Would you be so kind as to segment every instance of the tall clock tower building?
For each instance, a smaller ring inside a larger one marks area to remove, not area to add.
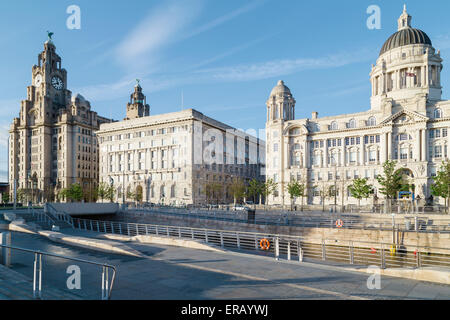
[[[71,92],[67,88],[67,71],[62,68],[61,58],[56,52],[56,48],[52,41],[48,40],[44,45],[44,50],[38,56],[38,64],[32,67],[32,83],[27,88],[27,98],[21,102],[19,118],[14,119],[10,129],[9,150],[9,180],[12,194],[16,182],[17,188],[22,195],[22,200],[36,202],[53,201],[59,191],[75,183],[79,183],[86,192],[86,201],[92,200],[92,195],[98,183],[98,160],[97,139],[95,133],[101,123],[112,121],[99,116],[91,110],[90,103],[80,95],[73,97]]]

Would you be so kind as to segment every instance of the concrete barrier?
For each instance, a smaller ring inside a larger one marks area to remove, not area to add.
[[[182,239],[177,238],[161,237],[145,235],[142,235],[131,237],[120,235],[105,234],[101,236],[107,239],[122,241],[132,241],[147,244],[152,244],[173,246],[189,248],[190,249],[204,250],[218,252],[225,252],[227,251],[213,245],[206,244],[202,241]]]
[[[51,203],[51,205],[55,210],[67,213],[67,214],[76,216],[91,215],[109,215],[116,214],[119,210],[119,204],[115,203]]]
[[[93,250],[115,254],[125,255],[137,257],[144,257],[141,253],[123,244],[112,241],[94,239],[62,234],[63,233],[48,231],[38,231],[39,235],[46,237],[50,240],[56,242],[71,245]]]

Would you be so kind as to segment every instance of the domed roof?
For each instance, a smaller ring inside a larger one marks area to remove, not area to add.
[[[74,102],[78,99],[81,102],[86,102],[86,100],[81,94],[77,93],[75,96],[72,96],[72,102]]]
[[[409,27],[400,30],[392,35],[384,44],[380,52],[380,56],[381,55],[393,49],[403,46],[415,44],[422,44],[432,46],[432,42],[426,33],[418,29]]]
[[[271,96],[282,94],[291,94],[291,92],[289,88],[284,84],[284,81],[280,80],[279,79],[277,86],[274,87],[271,93]]]

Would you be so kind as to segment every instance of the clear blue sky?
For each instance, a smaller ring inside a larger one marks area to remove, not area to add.
[[[26,97],[26,88],[31,82],[31,66],[37,62],[37,55],[43,48],[47,29],[54,32],[54,42],[68,72],[68,87],[74,93],[82,93],[100,115],[120,119],[124,117],[126,103],[137,77],[142,79],[141,84],[151,106],[151,114],[157,114],[180,110],[183,91],[185,108],[192,107],[212,117],[238,128],[264,128],[266,117],[265,103],[272,88],[282,78],[290,88],[297,101],[296,118],[310,117],[312,111],[318,111],[321,116],[369,110],[370,85],[369,80],[370,65],[374,63],[385,40],[397,30],[397,20],[402,11],[404,1],[391,0],[377,1],[354,0],[336,1],[260,0],[207,0],[153,1],[149,0],[107,1],[46,0],[34,1],[17,0],[0,2],[0,26],[2,42],[0,57],[2,75],[0,82],[0,181],[6,180],[7,160],[7,132],[10,123],[19,113],[19,102]],[[450,58],[450,2],[409,0],[407,4],[409,13],[413,16],[412,25],[427,32],[437,49],[441,49],[444,60],[443,82],[445,99],[450,78],[446,63]],[[368,5],[377,4],[381,9],[382,29],[370,31],[366,26]],[[81,30],[70,30],[66,28],[67,7],[74,4],[81,8]]]

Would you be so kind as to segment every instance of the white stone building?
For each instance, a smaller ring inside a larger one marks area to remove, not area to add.
[[[383,197],[378,191],[379,186],[375,177],[383,172],[382,165],[388,159],[397,161],[399,167],[414,186],[415,193],[423,200],[431,195],[430,188],[432,178],[448,155],[450,115],[450,101],[441,100],[442,91],[440,76],[443,67],[440,52],[434,48],[430,39],[423,31],[411,27],[411,17],[406,11],[406,6],[398,21],[398,31],[389,38],[383,46],[376,64],[372,66],[370,77],[372,86],[371,109],[360,113],[319,118],[317,112],[313,112],[311,119],[295,119],[295,101],[290,91],[281,80],[274,89],[267,102],[267,122],[266,126],[267,142],[266,166],[267,178],[272,178],[279,184],[277,192],[268,200],[270,204],[289,205],[291,200],[285,188],[291,179],[296,179],[308,184],[308,204],[322,204],[321,190],[337,189],[336,196],[325,200],[326,204],[346,205],[358,203],[347,190],[356,177],[368,178],[375,188],[375,195],[367,203]]]
[[[142,88],[137,84],[131,101],[127,106],[127,116],[124,121],[101,125],[97,133],[100,143],[100,181],[114,185],[116,190],[115,201],[121,203],[134,201],[127,195],[138,192],[142,194],[142,201],[160,204],[202,204],[213,201],[207,198],[206,189],[208,185],[218,184],[222,187],[220,199],[215,199],[223,204],[233,202],[230,189],[231,182],[241,177],[245,182],[253,179],[264,180],[263,173],[264,166],[265,144],[254,136],[257,134],[247,134],[208,117],[197,111],[192,109],[171,113],[149,116],[149,106],[144,103],[145,97],[142,93]]]

